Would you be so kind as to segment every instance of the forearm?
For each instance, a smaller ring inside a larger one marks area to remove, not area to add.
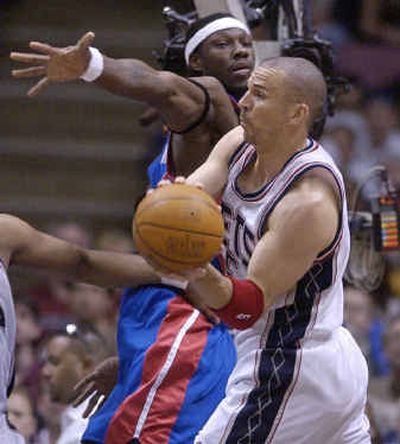
[[[160,279],[149,264],[139,255],[131,255],[91,250],[81,255],[73,277],[77,280],[100,286],[136,286],[160,283]]]
[[[113,59],[103,55],[104,67],[101,76],[96,80],[96,84],[112,93],[154,105],[158,105],[163,102],[168,94],[168,88],[159,82],[160,72],[155,70],[145,63],[139,60],[133,59]]]

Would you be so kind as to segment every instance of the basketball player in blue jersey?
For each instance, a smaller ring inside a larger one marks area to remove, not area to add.
[[[118,327],[119,355],[118,383],[102,408],[91,420],[84,438],[89,442],[124,443],[136,438],[142,443],[167,442],[173,444],[192,442],[196,434],[223,397],[227,379],[234,365],[236,354],[231,336],[224,325],[214,326],[180,296],[182,291],[170,286],[149,286],[127,290],[122,300]],[[149,180],[152,187],[163,177],[189,174],[205,160],[218,139],[239,123],[233,97],[240,98],[246,89],[249,76],[254,66],[254,57],[250,33],[243,23],[226,14],[214,14],[195,23],[188,32],[185,53],[186,62],[202,77],[187,79],[169,72],[156,71],[139,60],[115,60],[101,54],[94,48],[90,48],[94,35],[88,32],[75,46],[61,49],[33,41],[29,46],[43,55],[12,53],[12,60],[35,64],[36,66],[12,72],[15,77],[44,76],[27,94],[34,96],[50,83],[74,80],[82,78],[112,92],[145,102],[159,110],[169,130],[166,145],[160,155],[149,168]]]
[[[7,396],[11,392],[14,378],[14,355],[16,331],[16,318],[12,295],[7,275],[7,270],[10,265],[23,265],[41,268],[65,274],[66,279],[81,281],[103,286],[124,286],[159,282],[159,278],[140,256],[96,251],[89,251],[38,231],[20,219],[9,215],[1,214],[0,219],[0,442],[6,444],[24,444],[25,440],[8,426],[6,415],[6,408]]]
[[[249,90],[241,100],[241,125],[227,134],[217,145],[206,162],[188,179],[189,183],[202,183],[207,191],[221,199],[225,225],[225,255],[228,275],[223,275],[210,265],[189,275],[194,298],[212,308],[218,316],[234,329],[238,355],[237,363],[228,382],[226,396],[196,438],[195,444],[271,443],[276,444],[362,444],[370,443],[369,424],[365,416],[368,371],[364,357],[349,332],[343,328],[343,295],[342,280],[349,254],[350,242],[343,178],[332,159],[320,145],[308,137],[310,125],[320,114],[326,99],[326,86],[321,72],[310,62],[296,58],[274,58],[266,61],[256,68],[249,81]]]

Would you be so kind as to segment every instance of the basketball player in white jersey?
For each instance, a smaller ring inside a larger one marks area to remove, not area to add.
[[[115,286],[138,285],[156,283],[160,280],[143,259],[135,255],[86,250],[38,231],[20,219],[9,215],[1,214],[0,219],[0,443],[15,444],[24,444],[25,440],[9,427],[6,418],[6,399],[12,387],[14,368],[14,353],[16,329],[16,322],[14,306],[10,287],[7,275],[7,269],[10,264],[33,266],[64,273],[70,280],[84,281],[98,285],[107,286]]]
[[[343,300],[342,279],[348,257],[350,244],[343,178],[331,158],[318,143],[307,137],[312,121],[319,116],[326,98],[326,87],[322,74],[311,62],[297,58],[275,58],[262,63],[251,76],[248,91],[241,101],[241,125],[230,132],[217,144],[207,161],[188,179],[188,183],[202,183],[207,191],[220,199],[226,228],[225,252],[229,278],[208,265],[199,276],[191,275],[192,298],[212,308],[218,316],[234,329],[238,355],[238,361],[228,383],[226,396],[196,438],[195,444],[237,443],[314,444],[370,443],[369,424],[364,412],[366,400],[368,373],[364,357],[348,331],[343,328]]]

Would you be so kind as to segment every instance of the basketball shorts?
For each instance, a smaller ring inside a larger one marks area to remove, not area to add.
[[[285,444],[291,443],[302,444],[366,444],[371,442],[369,431],[369,423],[365,415],[368,375],[368,371],[365,359],[350,333],[343,328],[338,328],[328,340],[306,340],[295,350],[290,350],[280,355],[271,350],[273,366],[271,374],[261,379],[259,372],[262,360],[261,354],[239,358],[227,386],[227,395],[195,439],[195,444],[239,444],[262,443]],[[294,371],[287,371],[291,354],[293,357]],[[268,382],[260,387],[258,383],[260,379]]]

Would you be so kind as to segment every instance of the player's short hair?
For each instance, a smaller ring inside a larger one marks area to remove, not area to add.
[[[261,62],[260,66],[267,68],[272,67],[282,70],[287,75],[287,96],[294,100],[300,101],[308,105],[310,111],[309,126],[310,128],[316,119],[320,118],[323,113],[327,98],[327,86],[323,74],[317,66],[310,61],[303,58],[295,57],[273,57],[275,58],[266,59]]]

